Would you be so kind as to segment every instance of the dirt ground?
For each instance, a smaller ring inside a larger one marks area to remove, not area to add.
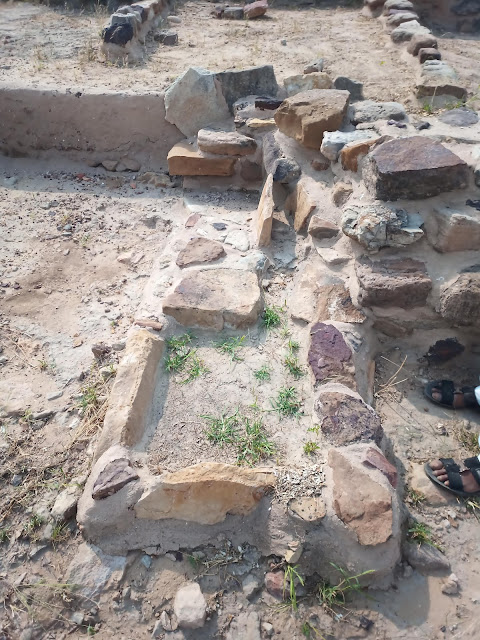
[[[261,64],[273,64],[280,84],[286,76],[300,73],[307,63],[321,57],[325,59],[325,70],[333,76],[345,75],[363,82],[366,99],[395,100],[409,104],[417,70],[416,63],[400,46],[394,45],[378,20],[369,20],[361,14],[358,7],[333,7],[328,3],[319,3],[316,8],[273,6],[264,19],[244,22],[214,19],[211,15],[213,4],[208,2],[180,2],[176,11],[182,23],[171,25],[178,32],[179,44],[173,47],[164,46],[154,41],[152,35],[148,37],[144,61],[132,67],[118,67],[106,62],[99,51],[99,33],[108,18],[103,7],[92,13],[77,14],[70,11],[17,2],[7,2],[0,5],[0,40],[2,44],[0,72],[0,82],[76,90],[123,91],[143,92],[164,90],[189,66],[199,66],[215,71]],[[438,32],[443,59],[454,67],[472,95],[478,94],[480,82],[480,44],[473,36]]]
[[[248,600],[241,586],[246,575],[261,583],[271,561],[245,549],[203,549],[196,556],[178,553],[160,557],[134,552],[129,555],[124,580],[94,600],[78,595],[65,584],[66,569],[83,540],[74,522],[54,531],[43,521],[60,489],[83,484],[90,465],[93,444],[128,331],[137,317],[145,285],[173,231],[183,228],[190,213],[182,189],[157,189],[139,184],[134,174],[116,176],[80,165],[0,158],[0,571],[0,639],[5,640],[40,638],[150,638],[161,611],[169,607],[176,590],[187,578],[197,577],[213,614],[202,631],[168,634],[174,640],[205,640],[226,635],[233,616],[250,610],[272,626],[275,639],[292,640],[306,637],[438,640],[479,637],[480,573],[479,503],[451,502],[437,508],[413,498],[408,484],[411,465],[444,454],[461,459],[470,455],[480,420],[475,412],[450,413],[427,403],[422,394],[423,383],[433,377],[451,377],[470,384],[478,374],[477,356],[440,368],[425,365],[424,353],[401,340],[387,340],[376,362],[375,403],[402,473],[402,492],[413,517],[429,524],[460,582],[460,593],[450,597],[441,592],[443,575],[425,576],[402,564],[392,589],[350,599],[347,611],[333,619],[317,604],[314,579],[299,591],[299,611],[281,608],[263,592]],[[366,98],[402,101],[408,108],[416,68],[390,41],[379,22],[366,20],[356,8],[272,8],[267,19],[243,24],[211,19],[212,3],[190,2],[179,6],[179,47],[162,47],[149,38],[145,63],[126,68],[107,65],[98,54],[98,32],[107,17],[101,12],[79,15],[42,6],[8,2],[0,5],[0,83],[100,90],[159,91],[193,63],[214,70],[264,63],[274,63],[278,79],[297,73],[314,58],[325,57],[327,71],[364,81]],[[198,354],[210,371],[186,387],[170,380],[166,409],[149,447],[150,467],[174,469],[202,458],[235,462],[234,450],[208,447],[203,416],[236,410],[271,409],[271,400],[280,386],[294,385],[302,402],[303,416],[281,420],[275,412],[266,413],[265,425],[278,453],[267,464],[287,459],[296,468],[323,464],[323,449],[307,457],[302,448],[311,435],[311,412],[302,376],[295,380],[282,365],[288,342],[302,336],[294,322],[287,329],[248,331],[237,362],[216,348],[213,336],[198,331]],[[443,34],[441,47],[446,61],[453,64],[474,95],[480,82],[480,43],[471,37]],[[241,225],[256,206],[257,194],[187,194],[213,218]],[[266,303],[282,307],[298,257],[303,257],[300,235],[281,267],[269,273]],[[103,342],[111,348],[99,365],[93,357],[92,346]],[[271,380],[259,381],[253,374],[266,363],[272,372]],[[306,344],[299,343],[298,360],[306,372]],[[368,632],[358,624],[363,614],[375,624]],[[71,615],[80,612],[80,624]]]

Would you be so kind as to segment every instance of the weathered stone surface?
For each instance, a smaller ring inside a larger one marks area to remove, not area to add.
[[[251,161],[246,158],[244,158],[239,161],[240,169],[240,175],[245,181],[250,182],[258,182],[262,181],[263,175],[262,168],[260,164]]]
[[[437,48],[437,39],[433,35],[429,34],[420,34],[412,37],[409,42],[407,48],[408,53],[414,56],[417,56],[420,49],[425,48]]]
[[[268,9],[268,4],[267,0],[257,0],[257,1],[244,5],[244,14],[247,19],[253,19],[265,15]]]
[[[377,449],[373,447],[371,447],[366,450],[362,461],[365,466],[378,469],[388,480],[393,488],[396,488],[398,483],[398,473],[396,467],[388,461],[384,455]]]
[[[269,174],[263,188],[259,204],[255,214],[253,217],[253,228],[256,239],[256,243],[258,247],[267,246],[270,244],[275,205],[273,197],[273,176]]]
[[[278,90],[278,86],[275,75],[273,65],[260,65],[241,70],[233,70],[221,72],[214,75],[220,84],[222,94],[231,112],[233,113],[233,106],[236,101],[247,96],[268,96],[273,97],[277,95]]]
[[[453,126],[465,127],[474,125],[478,122],[479,118],[476,112],[466,108],[462,107],[446,111],[437,117],[443,123]]]
[[[203,627],[206,617],[206,610],[207,606],[205,598],[197,582],[191,582],[180,588],[175,595],[174,604],[174,612],[176,616],[179,628],[196,629]]]
[[[367,259],[356,262],[356,272],[360,287],[359,302],[364,306],[369,307],[373,306],[398,307],[406,309],[425,304],[432,287],[432,281],[426,271],[425,264],[420,261],[406,258],[404,259],[389,259],[373,262]]]
[[[277,571],[275,572],[267,572],[265,575],[265,580],[264,580],[266,589],[271,595],[280,600],[283,600],[284,590],[284,571]]]
[[[314,90],[301,93],[286,99],[275,113],[275,122],[282,133],[297,140],[308,148],[319,149],[325,132],[337,130],[341,125],[346,112],[349,98],[349,93],[345,91],[331,90]]]
[[[209,269],[194,272],[185,276],[172,293],[165,298],[163,305],[163,310],[166,315],[171,315],[179,322],[185,326],[195,326],[221,330],[225,325],[239,328],[248,326],[256,322],[262,306],[262,301],[257,276],[253,273],[230,269]]]
[[[239,251],[246,252],[250,247],[250,243],[249,238],[246,232],[242,229],[234,229],[229,231],[224,241],[225,244],[229,244]]]
[[[225,155],[240,156],[253,154],[257,148],[257,144],[255,139],[246,136],[234,131],[220,131],[212,129],[201,129],[198,133],[197,141],[198,143],[198,148],[202,151],[218,155]]]
[[[320,496],[313,497],[303,496],[301,497],[291,499],[288,504],[288,511],[290,516],[303,521],[312,523],[321,521],[326,516],[326,507],[324,502]]]
[[[178,44],[178,33],[171,29],[163,29],[154,34],[154,40],[159,42],[167,46],[173,46]]]
[[[446,286],[441,293],[439,310],[442,316],[454,325],[465,326],[477,325],[480,317],[480,273],[462,273],[456,278],[454,282]]]
[[[181,268],[197,264],[214,261],[225,255],[225,250],[222,243],[202,237],[198,237],[190,240],[186,246],[179,253],[176,260],[176,264]]]
[[[473,210],[469,211],[462,207],[461,211],[456,210],[456,208],[444,206],[443,207],[437,206],[433,211],[431,216],[426,223],[427,239],[434,248],[442,253],[447,252],[474,250],[480,249],[480,213]]]
[[[214,74],[198,67],[190,67],[166,90],[165,97],[166,120],[175,125],[187,137],[195,135],[200,129],[214,122],[225,120],[230,116],[226,103]]]
[[[185,141],[181,141],[174,146],[170,151],[167,156],[169,171],[170,175],[191,176],[233,176],[236,159],[235,157],[226,155],[224,156],[212,154],[208,154],[199,150],[196,146]]]
[[[244,12],[243,7],[226,7],[224,11],[223,12],[223,17],[227,19],[243,19],[244,17]]]
[[[420,545],[415,543],[405,542],[402,548],[403,557],[413,568],[427,574],[432,572],[445,571],[450,571],[450,564],[447,557],[435,547],[427,544]]]
[[[126,458],[119,458],[108,463],[98,476],[94,483],[91,497],[95,500],[103,499],[117,492],[127,484],[139,478],[138,474],[131,465],[130,461]]]
[[[94,598],[99,595],[101,591],[107,587],[117,585],[123,577],[126,567],[126,557],[122,556],[113,556],[103,553],[101,549],[88,543],[82,543],[78,548],[75,556],[68,566],[65,583],[78,585],[78,592],[88,598]]]
[[[259,502],[275,483],[275,475],[268,470],[242,468],[219,463],[207,462],[188,467],[176,472],[165,474],[153,481],[135,506],[136,517],[157,520],[170,518],[204,524],[212,524],[223,521],[227,514],[247,515],[256,508]]]
[[[292,158],[286,156],[280,144],[276,138],[274,132],[266,134],[263,138],[263,143],[262,147],[263,153],[263,162],[266,174],[272,174],[274,182],[279,182],[283,184],[287,184],[297,181],[301,174],[301,169],[297,162]]]
[[[344,284],[330,284],[320,286],[318,290],[317,320],[321,322],[332,321],[352,323],[363,323],[366,318],[364,313],[353,305],[350,295]]]
[[[458,594],[460,587],[458,577],[452,572],[444,582],[441,589],[442,593],[449,595],[454,595]]]
[[[397,247],[405,246],[420,240],[423,236],[423,231],[412,221],[404,210],[397,209],[393,210],[378,204],[357,206],[352,205],[345,207],[342,218],[342,232],[372,252],[378,251],[382,248],[390,246]]]
[[[372,122],[380,120],[402,120],[406,118],[406,113],[404,107],[400,103],[394,102],[375,102],[370,100],[366,100],[352,105],[350,112],[350,119],[353,124],[357,125],[361,123]]]
[[[386,0],[383,6],[383,13],[387,15],[389,11],[394,10],[408,11],[413,10],[414,6],[410,0]]]
[[[245,640],[261,640],[262,637],[260,633],[260,617],[256,611],[245,611],[239,613],[232,621],[224,640],[238,640],[241,638]]]
[[[467,94],[466,88],[461,85],[457,74],[453,68],[444,61],[440,60],[427,60],[421,67],[420,78],[416,85],[416,96],[419,98],[431,96],[451,96],[458,99],[464,99]]]
[[[326,132],[324,134],[320,150],[323,155],[333,162],[336,162],[339,154],[346,144],[367,140],[376,136],[370,131],[355,130],[357,131],[345,132],[340,131]]]
[[[109,397],[108,406],[104,421],[104,425],[97,444],[95,455],[96,460],[114,444],[124,444],[131,447],[138,442],[143,435],[146,416],[150,405],[154,387],[157,368],[164,351],[164,341],[143,328],[129,337],[123,357],[118,368],[113,387]]]
[[[419,16],[415,13],[410,11],[399,11],[395,10],[394,13],[389,14],[386,19],[386,25],[389,27],[396,27],[403,23],[413,20],[417,20]]]
[[[284,206],[286,212],[294,214],[294,228],[297,232],[301,230],[307,221],[308,217],[315,209],[317,205],[316,201],[312,199],[301,178],[295,186],[291,194],[287,198]]]
[[[75,516],[77,509],[77,505],[80,494],[80,489],[76,486],[71,486],[60,492],[57,497],[51,510],[51,515],[54,520],[66,521]]]
[[[370,441],[379,444],[383,436],[383,430],[379,416],[373,409],[363,401],[359,394],[340,383],[328,383],[319,387],[315,402],[315,411],[319,420],[322,432],[329,442],[337,446],[342,446],[361,441],[366,442]]]
[[[311,217],[308,227],[308,233],[313,237],[319,239],[331,238],[336,236],[339,232],[339,227],[332,222],[324,219],[319,216],[314,214]]]
[[[353,188],[352,185],[344,182],[337,182],[334,187],[332,191],[332,200],[334,204],[338,207],[342,207],[346,203],[353,192]]]
[[[310,328],[310,345],[308,355],[308,361],[312,370],[316,382],[321,382],[327,378],[336,377],[353,380],[354,369],[351,349],[347,344],[341,332],[334,325],[317,322]]]
[[[362,472],[361,467],[354,465],[343,451],[332,449],[328,455],[328,463],[333,472],[333,503],[336,514],[346,525],[355,531],[361,545],[375,545],[385,543],[393,533],[392,497],[387,488],[374,480],[368,473]]]
[[[384,137],[373,137],[373,138],[357,142],[353,142],[349,143],[343,147],[340,153],[341,163],[343,168],[354,172],[358,171],[359,158],[368,154],[371,148],[384,141]]]
[[[410,41],[413,36],[420,35],[425,35],[430,34],[430,30],[423,26],[416,20],[411,20],[401,24],[392,31],[390,35],[394,43],[398,43]]]
[[[308,323],[317,320],[318,281],[319,277],[319,273],[318,268],[312,263],[307,261],[302,264],[299,270],[297,278],[295,279],[294,286],[292,293],[288,300],[288,303],[292,319],[300,320]]]
[[[420,65],[429,60],[441,60],[442,57],[440,52],[434,48],[423,48],[418,51],[418,57]]]
[[[304,74],[306,74],[318,72],[323,72],[324,62],[323,58],[316,59],[318,60],[313,61],[306,65],[303,71]]]
[[[292,96],[301,92],[318,89],[331,89],[333,85],[331,78],[328,74],[321,72],[311,72],[307,74],[290,76],[284,79],[284,86],[288,96]]]
[[[363,100],[363,84],[360,82],[349,78],[345,76],[337,76],[334,81],[334,88],[340,90],[347,90],[350,94],[350,101],[353,102]]]
[[[440,193],[466,187],[468,180],[468,167],[466,163],[439,143],[421,136],[414,136],[391,140],[379,146],[368,155],[363,167],[363,175],[366,186],[375,197],[381,200],[416,199],[431,197]]]

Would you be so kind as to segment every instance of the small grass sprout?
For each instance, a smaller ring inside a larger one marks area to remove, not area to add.
[[[293,387],[288,387],[284,388],[281,388],[278,393],[276,398],[271,400],[273,410],[279,412],[281,415],[290,417],[295,416],[299,416],[301,412],[301,403],[298,397],[297,390]]]
[[[260,369],[256,370],[253,375],[257,380],[261,381],[265,381],[270,380],[271,376],[270,371],[267,365],[263,365]]]
[[[252,466],[263,459],[273,455],[275,448],[274,444],[268,438],[263,424],[261,420],[251,420],[248,418],[244,418],[244,432],[240,437],[238,443],[237,464],[245,463]]]
[[[178,373],[185,373],[186,375],[183,379],[179,380],[179,384],[186,384],[201,376],[209,371],[202,360],[198,357],[197,352],[191,345],[192,341],[195,337],[192,333],[188,332],[180,336],[173,336],[167,339],[167,355],[165,361],[165,367],[169,372]]]
[[[278,307],[270,307],[266,306],[263,313],[262,320],[263,324],[267,330],[269,330],[278,327],[281,323],[281,318]]]
[[[406,502],[413,506],[417,508],[426,500],[426,496],[421,492],[409,487],[406,493]]]
[[[231,415],[224,414],[217,418],[217,417],[210,415],[204,415],[200,416],[207,422],[208,426],[206,432],[206,436],[209,441],[217,445],[222,446],[235,443],[238,439],[239,416],[237,411]]]
[[[70,530],[65,523],[58,523],[53,527],[50,539],[54,548],[60,543],[65,541],[69,538],[70,534]]]
[[[298,607],[296,589],[296,581],[304,587],[304,580],[300,573],[297,570],[297,566],[287,565],[285,569],[283,588],[283,595],[284,599],[287,599],[293,611],[297,611]]]
[[[1,528],[0,531],[0,544],[6,544],[10,539],[10,530],[7,528]]]
[[[322,581],[317,588],[317,595],[320,601],[329,613],[334,613],[333,608],[336,606],[344,607],[347,595],[351,593],[363,591],[363,587],[360,582],[361,577],[374,573],[374,570],[368,570],[356,575],[350,576],[345,569],[333,563],[329,563],[341,574],[341,581],[336,585],[332,585],[327,581]]]
[[[233,362],[238,362],[243,361],[243,358],[240,358],[237,352],[240,348],[244,346],[244,342],[247,336],[244,335],[240,337],[231,337],[224,340],[216,344],[216,348],[223,353],[228,354]]]
[[[307,441],[304,445],[303,450],[306,455],[310,455],[315,454],[319,449],[319,444],[313,441]]]
[[[289,354],[285,357],[284,364],[285,368],[287,369],[289,373],[293,376],[295,380],[297,380],[304,375],[304,371],[300,365],[297,357]]]
[[[407,532],[407,539],[409,542],[418,544],[420,546],[424,544],[429,545],[436,548],[441,551],[443,551],[439,545],[435,540],[431,528],[427,524],[416,521],[413,521],[410,526]]]

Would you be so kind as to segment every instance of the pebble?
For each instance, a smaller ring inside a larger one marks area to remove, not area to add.
[[[57,399],[63,396],[63,391],[60,390],[47,395],[46,397],[47,401],[52,401]]]
[[[78,611],[72,614],[71,618],[71,622],[79,626],[82,625],[84,619],[84,615],[82,612]]]
[[[19,486],[22,482],[23,478],[22,475],[18,474],[14,474],[11,480],[10,484],[15,487]]]
[[[70,249],[66,249],[63,251],[63,255],[65,256],[69,255],[70,251]]]
[[[148,555],[144,555],[141,559],[141,563],[143,564],[146,569],[150,569],[150,568],[152,565],[152,558]]]
[[[7,363],[8,362],[8,358],[5,356],[1,356],[0,359],[0,365],[3,365]]]
[[[281,45],[283,46],[287,46],[287,41],[286,39],[282,39],[281,41]]]

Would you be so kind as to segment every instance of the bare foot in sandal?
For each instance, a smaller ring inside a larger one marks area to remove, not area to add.
[[[468,493],[474,494],[480,492],[480,484],[474,476],[471,470],[465,470],[460,472],[456,472],[460,477],[461,487],[453,487],[456,489]],[[450,487],[449,474],[443,462],[437,459],[433,461],[429,462],[429,466],[432,470],[436,478],[447,487]],[[477,470],[477,475],[479,475]]]
[[[427,384],[424,390],[424,394],[428,399],[436,404],[452,409],[475,408],[479,407],[476,391],[474,387],[457,387],[451,380],[436,380]]]

